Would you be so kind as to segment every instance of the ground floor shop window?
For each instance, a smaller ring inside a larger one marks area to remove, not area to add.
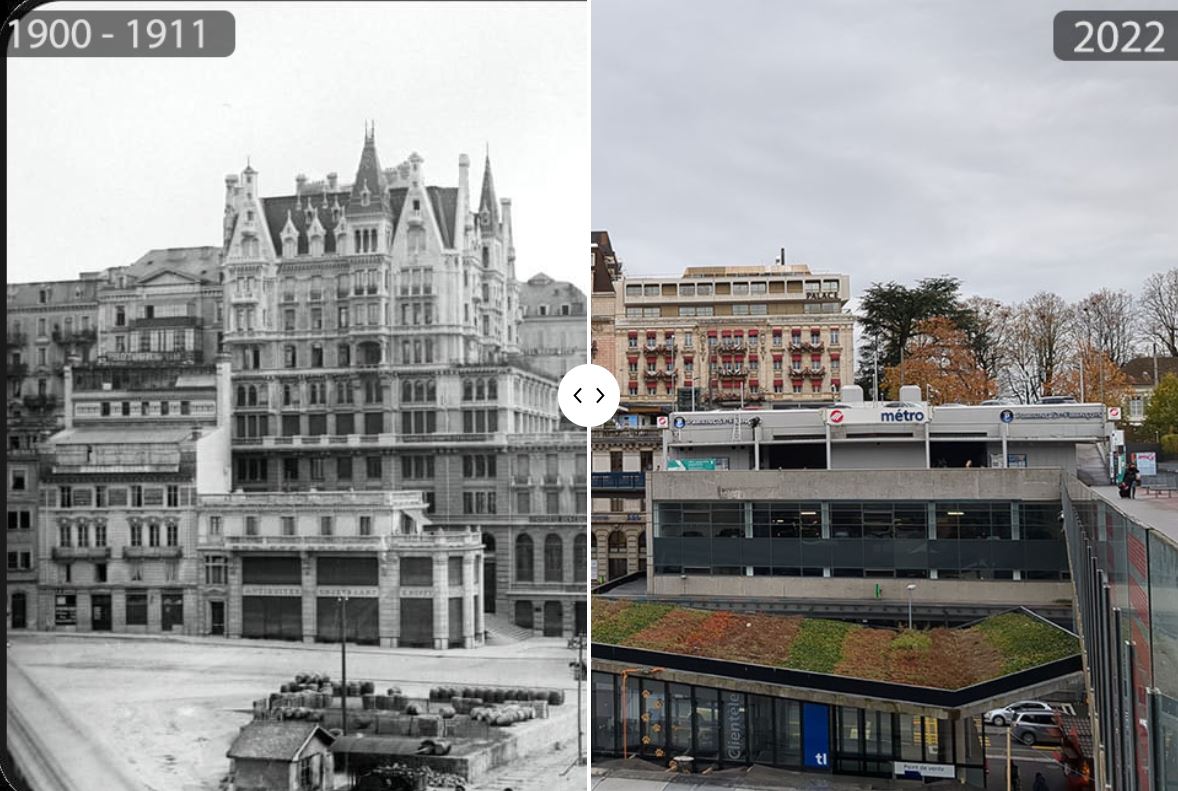
[[[128,592],[126,595],[125,614],[125,618],[127,626],[146,626],[148,621],[147,614],[147,593],[136,593]]]
[[[76,595],[69,594],[55,596],[55,625],[60,626],[69,626],[76,625],[77,621],[77,608]]]

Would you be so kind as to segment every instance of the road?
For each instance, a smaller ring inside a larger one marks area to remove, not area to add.
[[[266,696],[300,672],[324,672],[339,676],[338,646],[259,641],[145,636],[37,633],[11,633],[7,657],[9,726],[41,737],[31,748],[43,751],[43,760],[29,757],[48,772],[61,771],[68,791],[215,791],[228,770],[227,749],[242,725],[251,719],[251,702]],[[348,646],[348,679],[374,681],[378,689],[395,685],[422,697],[431,686],[442,684],[537,686],[565,689],[569,705],[575,705],[575,683],[567,665],[574,655],[560,639],[536,639],[512,645],[445,652]],[[561,775],[575,761],[576,733],[573,729],[562,741],[566,748],[532,760],[505,775],[515,789],[584,789],[583,768]],[[579,783],[568,784],[577,771],[582,771]],[[54,791],[52,778],[46,781],[46,791]]]

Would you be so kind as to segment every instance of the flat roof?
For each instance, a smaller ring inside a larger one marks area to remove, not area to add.
[[[50,438],[51,443],[57,445],[164,444],[175,444],[192,436],[192,428],[177,428],[173,426],[128,425],[120,428],[78,427],[65,430]]]
[[[866,627],[845,621],[722,610],[703,610],[670,605],[593,597],[592,630],[594,643],[863,679],[948,690],[960,689],[1080,654],[1080,645],[1077,636],[1023,610],[992,616],[968,627],[903,630]]]

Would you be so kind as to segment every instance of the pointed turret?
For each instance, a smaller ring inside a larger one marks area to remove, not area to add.
[[[373,129],[366,128],[364,145],[352,190],[349,206],[354,217],[359,213],[378,212],[387,209],[387,182],[377,156]]]
[[[499,226],[499,204],[495,192],[490,160],[489,151],[486,157],[479,211],[480,219],[484,232],[497,233]]]

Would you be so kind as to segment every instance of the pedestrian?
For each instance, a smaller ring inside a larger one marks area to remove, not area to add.
[[[971,468],[973,466],[972,461],[972,459],[967,459],[965,462],[964,466],[967,468]]]
[[[1123,480],[1128,486],[1129,498],[1133,500],[1135,490],[1139,483],[1140,479],[1140,473],[1135,463],[1131,461],[1125,471]]]
[[[1043,774],[1037,772],[1033,784],[1033,791],[1049,791],[1049,786]]]

